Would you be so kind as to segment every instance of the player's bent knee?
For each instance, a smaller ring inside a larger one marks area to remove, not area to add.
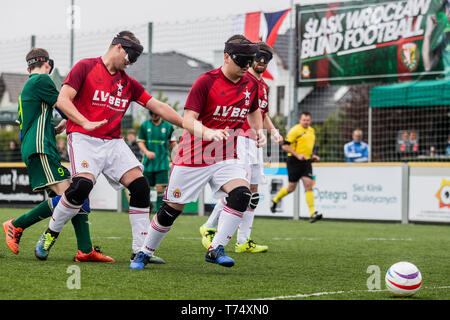
[[[256,192],[252,194],[251,197],[248,207],[253,210],[256,209],[257,206],[259,202],[260,197],[259,193]]]
[[[157,216],[158,223],[162,226],[167,227],[172,226],[176,218],[180,215],[182,211],[173,208],[164,202],[156,214]]]
[[[132,181],[127,188],[130,192],[130,206],[138,208],[145,208],[150,206],[150,188],[147,179],[142,176]]]
[[[65,192],[65,198],[71,203],[75,205],[82,205],[86,199],[89,195],[93,187],[93,183],[90,179],[83,177],[74,177],[71,184]]]
[[[232,190],[228,193],[227,202],[227,206],[230,208],[240,212],[244,212],[246,211],[250,201],[252,193],[251,192],[248,187],[241,186]]]

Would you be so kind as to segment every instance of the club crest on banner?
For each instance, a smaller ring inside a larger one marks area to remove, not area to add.
[[[419,60],[419,55],[418,48],[417,44],[412,42],[403,43],[399,51],[401,61],[406,68],[410,71],[414,71],[417,68]]]

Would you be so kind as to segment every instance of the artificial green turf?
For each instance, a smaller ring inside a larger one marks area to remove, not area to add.
[[[2,236],[0,247],[0,299],[105,299],[212,300],[216,299],[229,300],[272,298],[286,299],[395,299],[385,290],[384,277],[389,266],[399,261],[410,261],[420,268],[423,278],[422,288],[411,299],[450,299],[450,225],[424,225],[335,221],[324,220],[311,224],[305,220],[296,221],[284,219],[255,218],[252,236],[255,241],[269,246],[268,253],[250,254],[234,253],[235,236],[226,249],[227,254],[236,260],[236,265],[230,269],[204,262],[205,250],[202,245],[198,228],[208,217],[180,216],[155,254],[165,259],[166,265],[148,265],[145,270],[129,270],[129,259],[131,248],[131,232],[128,215],[124,213],[95,211],[90,214],[92,242],[102,247],[103,252],[117,259],[115,264],[91,263],[76,263],[72,261],[76,251],[76,240],[71,224],[66,225],[51,251],[47,261],[38,261],[34,256],[34,246],[42,232],[47,228],[48,220],[39,223],[25,230],[20,245],[20,253],[17,257],[7,247]],[[372,265],[379,266],[381,290],[369,291],[366,283],[370,275],[366,269]],[[81,289],[69,289],[66,284],[71,274],[67,270],[72,264],[80,267]],[[0,209],[0,222],[16,217],[27,209]]]

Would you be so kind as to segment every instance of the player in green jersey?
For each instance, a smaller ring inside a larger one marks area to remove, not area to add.
[[[169,170],[169,150],[175,150],[177,146],[177,142],[173,134],[174,130],[172,125],[164,120],[157,114],[150,112],[150,119],[142,123],[139,131],[137,143],[144,156],[143,160],[144,170],[143,174],[149,182],[150,187],[155,187],[157,193],[156,212],[162,204],[164,192],[168,182]]]
[[[11,251],[15,254],[19,254],[19,243],[24,229],[52,215],[53,210],[60,198],[62,193],[69,187],[71,177],[69,172],[61,163],[60,156],[56,146],[55,134],[65,130],[65,119],[55,129],[53,122],[53,112],[59,93],[49,75],[53,68],[53,61],[46,50],[41,48],[33,48],[26,56],[27,70],[30,74],[29,78],[24,87],[19,98],[18,107],[22,159],[26,165],[32,190],[36,192],[47,189],[54,197],[44,201],[30,211],[14,219],[8,220],[2,224],[6,235],[6,242]],[[112,258],[102,254],[98,249],[93,247],[91,240],[88,221],[89,203],[86,198],[82,212],[74,217],[72,221],[77,239],[78,251],[74,261],[83,262],[115,262]],[[91,122],[87,125],[93,129],[102,124]]]

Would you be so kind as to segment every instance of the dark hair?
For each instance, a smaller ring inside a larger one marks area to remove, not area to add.
[[[262,41],[258,42],[257,43],[260,51],[265,51],[271,53],[273,56],[273,51],[272,47],[269,46],[266,42]]]
[[[224,43],[230,43],[247,44],[252,44],[252,42],[243,35],[241,34],[237,34],[232,36]]]
[[[42,48],[33,48],[27,53],[26,58],[27,63],[28,61],[28,60],[39,57],[44,57],[48,59],[49,57],[48,51]],[[36,68],[40,68],[45,62],[46,61],[38,61],[34,63],[28,66],[32,70]]]
[[[308,111],[302,111],[300,115],[300,117],[303,115],[311,117],[311,113]]]

